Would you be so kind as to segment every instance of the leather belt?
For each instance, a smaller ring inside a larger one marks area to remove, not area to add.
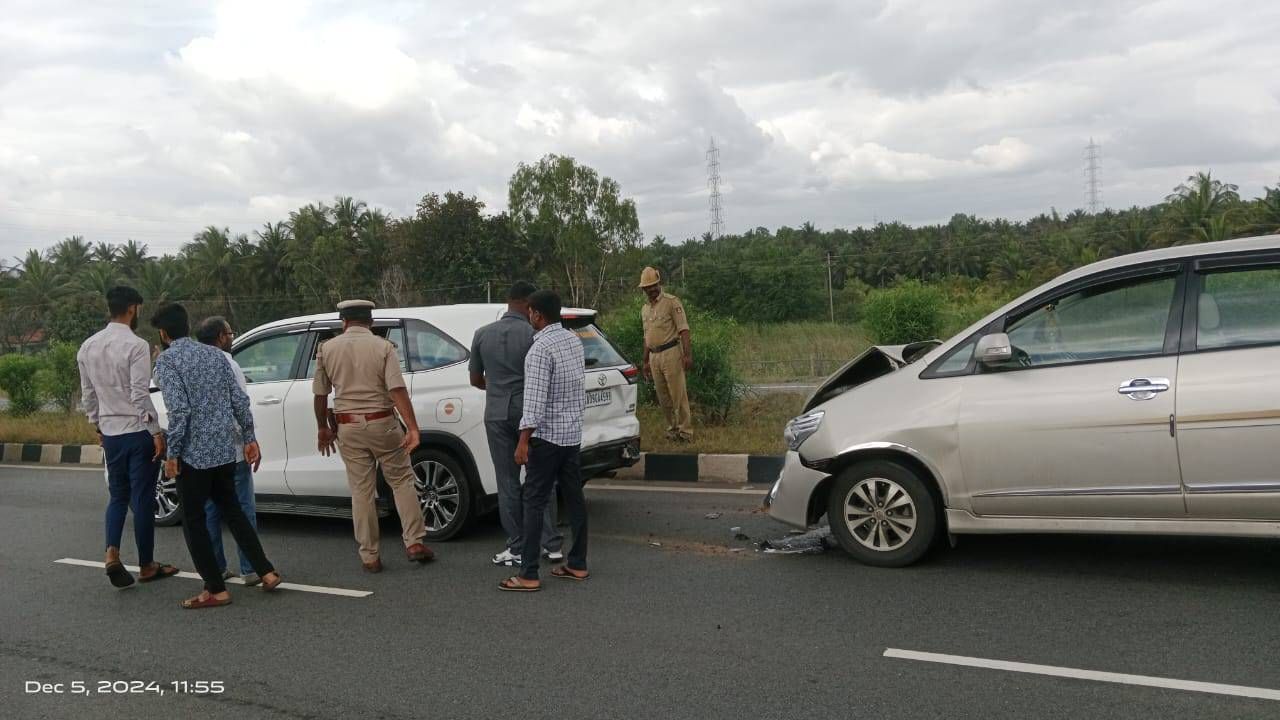
[[[335,413],[336,420],[340,424],[351,424],[363,421],[367,422],[386,418],[394,416],[392,411],[382,411],[378,412],[363,414]]]
[[[650,353],[653,354],[663,352],[677,346],[680,343],[679,338],[677,338],[655,348],[650,348]]]

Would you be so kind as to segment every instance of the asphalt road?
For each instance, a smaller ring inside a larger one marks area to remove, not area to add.
[[[394,528],[383,526],[388,571],[376,577],[361,573],[347,522],[266,516],[260,524],[267,552],[289,581],[374,592],[364,599],[287,591],[272,596],[233,586],[234,606],[197,612],[179,610],[178,600],[199,590],[197,581],[180,578],[114,592],[99,569],[54,564],[60,557],[100,561],[103,482],[96,472],[0,468],[0,716],[8,718],[231,718],[488,718],[510,716],[576,718],[799,718],[1280,717],[1280,702],[885,658],[891,648],[1280,690],[1280,541],[1074,537],[965,538],[913,569],[881,570],[861,566],[839,554],[778,556],[756,553],[752,542],[733,539],[733,526],[756,539],[784,536],[786,529],[756,511],[759,496],[590,489],[593,578],[582,585],[549,579],[543,592],[530,595],[500,594],[495,585],[505,573],[487,563],[502,541],[495,522],[481,522],[463,539],[438,546],[440,561],[421,568],[400,560]],[[26,693],[26,681],[62,682],[155,681],[169,694],[76,696]],[[158,537],[159,557],[192,569],[178,528],[162,528]],[[227,690],[211,697],[175,694],[169,682],[221,680]]]

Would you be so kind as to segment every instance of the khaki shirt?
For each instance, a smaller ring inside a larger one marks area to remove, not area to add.
[[[645,302],[642,308],[642,317],[645,344],[651,351],[677,338],[680,332],[690,330],[681,301],[671,294],[663,292],[656,302]]]
[[[334,411],[340,413],[371,413],[394,409],[390,390],[406,387],[400,368],[397,352],[392,343],[375,335],[366,327],[352,326],[343,333],[322,344],[317,352],[313,391],[317,395],[326,395],[335,389]]]

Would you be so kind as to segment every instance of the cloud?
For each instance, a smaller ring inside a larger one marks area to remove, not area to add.
[[[705,154],[712,136],[720,147],[728,229],[786,225],[853,226],[877,218],[929,223],[962,212],[1016,217],[1082,205],[1080,150],[1091,136],[1102,142],[1104,198],[1114,206],[1156,202],[1189,172],[1210,167],[1251,195],[1280,178],[1280,55],[1271,50],[1280,27],[1280,5],[1259,0],[1225,0],[1211,6],[1186,0],[1083,0],[1066,4],[1041,0],[819,0],[625,4],[591,0],[355,4],[330,1],[163,3],[141,17],[68,0],[11,0],[0,34],[0,256],[76,233],[111,242],[131,237],[171,251],[208,223],[249,231],[303,203],[349,194],[396,213],[409,213],[421,194],[454,190],[477,194],[495,211],[505,203],[505,185],[516,165],[552,152],[575,157],[617,180],[637,202],[644,231],[677,239],[700,235],[707,227]]]

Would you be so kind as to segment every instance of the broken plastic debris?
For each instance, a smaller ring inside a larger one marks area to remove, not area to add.
[[[767,554],[821,554],[827,551],[834,543],[830,528],[826,526],[798,535],[791,535],[787,537],[775,540],[767,540],[761,543],[761,549]]]
[[[733,526],[735,527],[731,527],[729,531],[733,534],[737,534],[742,532],[742,528],[739,526]]]
[[[713,512],[705,515],[704,518],[710,520],[719,519],[723,514],[719,512]]]
[[[662,547],[662,544],[659,542],[650,542],[649,545],[653,547]]]

